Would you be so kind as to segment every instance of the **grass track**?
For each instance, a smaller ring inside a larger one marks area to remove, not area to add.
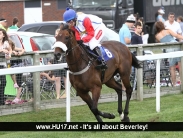
[[[161,97],[161,112],[156,114],[155,107],[155,98],[144,99],[144,101],[140,102],[135,100],[130,102],[130,112],[129,116],[132,122],[148,122],[152,121],[157,122],[183,122],[183,110],[182,105],[183,94],[178,94],[174,95],[169,95]],[[0,138],[37,138],[41,137],[52,138],[100,138],[102,137],[109,138],[113,137],[118,138],[124,137],[122,138],[182,138],[182,132],[0,132]],[[0,122],[65,122],[66,119],[65,114],[65,108],[59,108],[55,109],[43,110],[37,113],[36,112],[32,112],[20,114],[4,116],[0,117]],[[96,122],[95,118],[86,105],[82,106],[71,107],[71,122]],[[99,104],[99,110],[105,111],[116,114],[116,118],[112,120],[107,119],[103,119],[103,121],[108,122],[119,122],[119,119],[117,111],[117,101],[112,103],[107,103]]]

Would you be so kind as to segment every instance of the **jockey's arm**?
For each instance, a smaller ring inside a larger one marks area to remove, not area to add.
[[[83,22],[83,25],[85,28],[87,36],[83,37],[82,39],[84,43],[89,42],[94,36],[94,34],[95,32],[90,19],[87,17],[86,17]]]

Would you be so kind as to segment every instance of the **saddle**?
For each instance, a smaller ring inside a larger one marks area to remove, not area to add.
[[[82,45],[82,47],[88,55],[94,58],[94,59],[98,59],[98,55],[92,51],[89,47],[90,46],[88,46],[82,43],[84,42],[82,40],[78,40],[77,42],[81,47]]]
[[[82,44],[84,45],[81,45],[87,54],[88,54],[95,59],[99,60],[99,56],[93,51],[89,48],[89,46]]]

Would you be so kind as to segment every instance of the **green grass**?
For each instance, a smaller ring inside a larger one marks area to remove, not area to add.
[[[183,122],[183,110],[182,105],[183,94],[176,94],[174,95],[169,95],[161,97],[161,109],[160,113],[156,113],[155,108],[155,98],[150,98],[145,100],[141,102],[136,100],[130,102],[130,112],[129,116],[132,122]],[[108,138],[113,138],[111,137],[120,138],[122,137],[127,138],[165,138],[163,137],[170,138],[182,138],[182,132],[0,132],[0,138],[36,138],[40,137],[55,138],[94,138],[99,138],[103,137]],[[13,115],[3,116],[0,117],[0,122],[65,122],[66,118],[66,108],[58,108],[56,109],[43,110],[39,112],[32,112]],[[71,107],[71,122],[96,122],[95,118],[86,105],[80,106]],[[116,118],[112,120],[107,119],[103,119],[103,121],[108,122],[120,122],[117,111],[117,101],[112,103],[103,103],[98,105],[100,110],[116,114]]]

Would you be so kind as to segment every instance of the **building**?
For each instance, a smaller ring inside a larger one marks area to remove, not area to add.
[[[58,21],[62,20],[62,16],[67,6],[66,0],[34,0],[30,1],[24,0],[20,0],[16,1],[0,1],[1,8],[0,9],[0,18],[5,18],[8,22],[8,26],[10,26],[12,25],[12,21],[14,17],[18,17],[19,21],[19,25],[17,26],[20,26],[25,23],[37,22],[44,21]]]

